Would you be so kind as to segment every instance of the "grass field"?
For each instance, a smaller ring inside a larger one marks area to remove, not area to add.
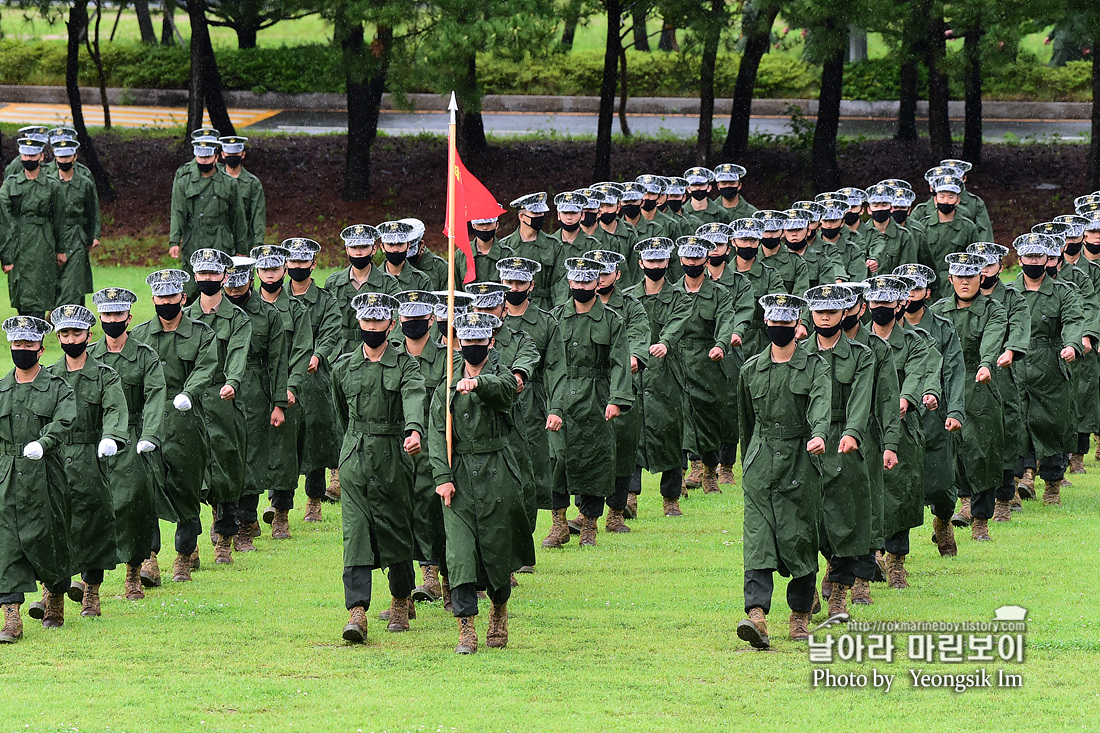
[[[1096,690],[1100,641],[1095,599],[1100,563],[1100,466],[1088,458],[1089,476],[1074,476],[1060,509],[1029,502],[1010,524],[993,526],[994,543],[976,544],[960,531],[958,558],[941,559],[928,541],[930,523],[912,533],[911,590],[895,591],[873,585],[874,605],[853,610],[856,620],[987,621],[998,606],[1017,603],[1030,611],[1027,657],[1024,665],[986,665],[1024,674],[1022,690],[913,690],[907,670],[912,666],[943,674],[975,670],[974,665],[910,664],[902,652],[893,664],[834,664],[833,672],[895,673],[893,691],[813,689],[806,646],[785,640],[787,611],[780,580],[770,618],[774,652],[752,652],[733,632],[742,611],[742,507],[738,487],[704,499],[697,491],[683,503],[685,518],[662,518],[655,480],[647,475],[633,534],[613,536],[600,532],[598,548],[539,551],[536,574],[521,577],[511,603],[509,648],[456,657],[457,626],[439,605],[422,606],[409,634],[388,634],[375,614],[389,603],[381,574],[365,647],[344,645],[339,508],[326,504],[321,525],[302,523],[303,494],[292,516],[292,541],[257,540],[258,551],[216,568],[210,543],[200,541],[203,568],[189,585],[167,583],[136,604],[123,601],[121,571],[108,574],[102,619],[81,619],[70,602],[65,629],[49,632],[29,622],[22,643],[0,648],[0,729],[17,731],[616,731],[819,730],[842,721],[845,731],[1100,730],[1100,695]],[[134,321],[152,316],[143,269],[97,269],[95,282],[133,288],[141,297]],[[488,609],[483,609],[478,629],[483,643]],[[535,539],[542,539],[549,521],[544,516]],[[48,362],[60,355],[54,341]]]

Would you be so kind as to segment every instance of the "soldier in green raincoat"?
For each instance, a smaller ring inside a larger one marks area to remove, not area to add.
[[[809,286],[809,274],[805,261],[800,257],[783,246],[783,231],[787,216],[783,211],[761,210],[752,215],[763,227],[760,242],[760,255],[763,262],[777,271],[782,281],[784,290],[790,294],[804,292]]]
[[[400,220],[413,226],[414,231],[411,236],[407,256],[408,262],[429,276],[432,291],[448,288],[448,269],[447,260],[431,251],[423,241],[425,230],[423,222],[413,217]]]
[[[443,498],[448,568],[452,585],[453,612],[458,620],[460,635],[456,653],[469,654],[477,651],[478,641],[473,618],[477,613],[477,587],[484,587],[492,604],[486,645],[503,648],[508,642],[508,602],[511,593],[510,574],[522,566],[534,564],[535,556],[524,505],[521,471],[509,436],[517,385],[515,376],[502,361],[491,358],[490,346],[492,335],[500,330],[500,320],[489,314],[471,313],[456,318],[455,327],[462,353],[451,392],[442,382],[432,398],[428,440],[437,493]],[[448,442],[447,427],[448,409],[452,417],[452,436]]]
[[[809,245],[812,239],[810,227],[813,215],[821,216],[818,212],[807,210],[803,208],[793,208],[785,211],[787,217],[783,224],[783,237],[784,245],[789,252],[801,258],[806,266],[806,274],[809,287],[832,283],[844,279],[846,274],[838,261],[834,261],[831,254],[820,248]]]
[[[160,453],[154,453],[164,442],[163,413],[166,402],[164,373],[158,355],[152,348],[132,337],[127,328],[132,319],[131,309],[138,296],[123,288],[106,288],[92,295],[92,301],[99,314],[104,337],[89,348],[90,355],[115,370],[119,375],[127,404],[129,433],[124,446],[106,468],[115,518],[115,542],[118,549],[118,561],[126,563],[125,596],[128,600],[141,600],[145,598],[140,573],[141,565],[151,554],[154,531],[157,525],[155,475],[163,475],[163,464]]]
[[[50,175],[56,176],[61,183],[64,202],[64,222],[61,234],[67,259],[61,269],[57,302],[63,304],[84,304],[86,295],[92,292],[93,284],[90,257],[90,251],[99,245],[101,221],[99,203],[94,181],[89,177],[81,175],[74,167],[79,143],[72,141],[58,141],[53,146],[55,160],[58,170]]]
[[[388,568],[390,594],[389,631],[408,631],[410,596],[415,584],[412,564],[415,554],[413,526],[413,458],[422,448],[425,390],[424,381],[414,358],[389,346],[387,339],[395,321],[399,302],[389,294],[368,292],[356,296],[351,303],[361,329],[361,347],[342,356],[333,367],[333,398],[345,433],[340,458],[345,606],[351,614],[342,634],[345,640],[357,643],[365,641],[367,629],[366,613],[371,601],[371,574],[374,569]]]
[[[431,287],[431,278],[425,273],[408,263],[407,258],[409,246],[416,233],[414,225],[403,221],[384,221],[377,226],[384,258],[381,269],[383,273],[395,279],[395,291],[416,290],[428,291]]]
[[[237,182],[247,233],[243,252],[249,248],[263,245],[266,231],[266,199],[262,183],[257,176],[243,167],[243,162],[248,154],[245,148],[249,138],[241,136],[225,136],[218,139],[221,165],[219,169],[229,177]]]
[[[737,635],[755,648],[769,648],[766,617],[771,607],[774,572],[791,578],[785,594],[791,611],[789,630],[791,640],[806,640],[813,603],[822,510],[822,460],[830,426],[832,380],[828,365],[820,355],[810,353],[794,339],[803,298],[781,293],[765,295],[762,305],[771,346],[746,360],[739,381],[738,407],[743,460],[744,522],[744,606],[747,617],[738,624]]]
[[[62,452],[76,418],[76,402],[70,385],[38,364],[43,352],[43,337],[52,330],[49,323],[31,316],[18,316],[6,319],[2,326],[11,345],[11,355],[15,368],[0,380],[0,513],[0,604],[5,622],[0,632],[0,643],[14,643],[24,635],[20,609],[27,593],[37,589],[37,580],[41,580],[51,599],[42,624],[49,629],[64,624],[64,595],[69,587],[71,570],[69,534],[68,489]]]
[[[594,236],[590,236],[581,229],[581,220],[584,208],[588,202],[588,197],[580,192],[565,192],[555,196],[554,203],[560,227],[551,237],[559,242],[557,270],[559,274],[557,281],[553,285],[553,303],[562,303],[569,298],[569,289],[565,273],[564,263],[566,259],[583,256],[585,252],[600,248],[603,244]],[[597,191],[593,194],[600,195]]]
[[[758,209],[743,198],[743,180],[747,174],[747,170],[740,165],[729,163],[723,163],[714,167],[713,171],[715,179],[714,184],[719,195],[715,203],[722,207],[725,218],[720,221],[731,224],[734,220],[751,217]]]
[[[892,207],[895,196],[895,188],[882,184],[877,184],[867,189],[868,203],[871,219],[868,226],[862,228],[859,247],[866,254],[868,271],[874,274],[887,275],[902,264],[923,262],[922,255],[917,242],[906,228],[899,226],[892,217]]]
[[[72,584],[68,596],[82,604],[81,616],[101,616],[100,590],[105,570],[113,569],[118,563],[113,503],[104,464],[109,464],[128,437],[128,409],[118,373],[87,354],[91,328],[97,319],[88,309],[76,304],[65,304],[55,309],[50,316],[65,355],[48,368],[52,374],[65,380],[71,386],[76,402],[76,419],[62,449],[69,488],[67,496],[69,514],[70,568],[81,576],[81,582]],[[50,591],[45,591],[43,601],[43,616]]]
[[[202,395],[213,380],[218,366],[216,336],[208,326],[182,313],[184,283],[191,277],[182,270],[159,270],[146,278],[152,293],[156,316],[133,329],[132,336],[153,348],[159,356],[165,380],[166,392],[163,406],[164,436],[162,451],[165,473],[162,481],[157,482],[157,510],[159,518],[177,525],[175,535],[176,558],[173,568],[173,580],[184,583],[191,580],[192,554],[197,558],[197,539],[201,532],[200,509],[201,488],[209,456],[209,446],[201,404]],[[161,585],[157,554],[161,548],[159,525],[155,528],[152,552],[141,568],[142,581],[147,587]]]
[[[560,243],[541,231],[549,208],[546,203],[547,195],[543,191],[523,196],[511,202],[510,206],[517,210],[519,225],[515,231],[498,241],[501,248],[521,257],[539,262],[542,268],[536,276],[531,298],[536,306],[548,311],[556,305],[554,298],[554,285],[559,277],[559,255]],[[470,223],[477,229],[479,224],[477,219]],[[491,273],[485,281],[494,279]]]
[[[964,251],[969,244],[988,239],[982,237],[977,226],[958,209],[959,196],[963,184],[958,178],[946,176],[932,178],[930,184],[934,191],[935,210],[927,217],[923,219],[925,230],[923,234],[927,255],[932,260],[928,263],[937,273],[937,282],[946,283],[947,269],[944,258],[949,254]]]
[[[384,274],[373,262],[377,242],[381,235],[375,227],[357,223],[344,229],[340,234],[350,264],[348,268],[335,272],[327,278],[323,288],[335,297],[337,311],[342,318],[338,351],[340,355],[353,351],[361,346],[358,323],[354,317],[354,309],[350,309],[350,301],[361,292],[380,292],[393,295],[399,289],[395,279]]]
[[[46,174],[41,167],[43,144],[27,138],[20,138],[19,147],[23,170],[7,176],[0,188],[0,264],[7,275],[10,303],[18,313],[44,318],[46,312],[55,306],[58,287],[58,267],[66,262],[64,233],[65,213],[65,200],[60,181]]]
[[[14,138],[17,142],[21,139],[26,139],[35,145],[45,148],[51,139],[50,128],[46,125],[28,125],[18,129]],[[3,177],[6,178],[23,170],[21,154],[16,154],[4,169]],[[44,158],[41,163],[43,168],[47,168],[50,164]]]

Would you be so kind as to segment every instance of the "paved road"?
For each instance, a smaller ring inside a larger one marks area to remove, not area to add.
[[[268,130],[304,134],[325,134],[346,132],[346,115],[342,112],[242,109],[232,109],[228,112],[238,129]],[[575,114],[509,113],[485,113],[484,118],[487,132],[499,136],[539,134],[569,136],[596,135],[597,121],[595,114]],[[985,119],[983,130],[986,142],[1031,140],[1047,142],[1056,140],[1086,142],[1090,123],[1086,120],[1021,120]],[[384,112],[380,115],[379,130],[388,135],[446,134],[448,119],[446,112]],[[111,108],[112,122],[121,127],[175,127],[186,123],[186,109],[116,106]],[[690,115],[630,115],[628,120],[632,133],[649,136],[692,137],[697,133],[698,117]],[[27,124],[39,122],[61,125],[69,122],[68,105],[44,104],[7,104],[0,106],[0,121]],[[895,123],[890,120],[859,118],[842,118],[839,134],[851,137],[881,138],[894,135]],[[752,134],[783,136],[791,134],[789,117],[756,116],[751,119]],[[92,126],[103,125],[102,108],[86,105],[84,109],[87,123]],[[952,122],[956,134],[962,134],[962,120]],[[714,119],[715,126],[726,126],[728,119],[724,117]],[[617,116],[614,131],[621,132]],[[921,128],[926,127],[926,121],[919,121]]]

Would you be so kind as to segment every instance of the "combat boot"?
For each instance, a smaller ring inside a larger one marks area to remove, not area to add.
[[[719,464],[718,468],[717,477],[718,483],[722,485],[732,485],[736,484],[736,479],[732,470],[732,466],[725,464]]]
[[[988,531],[988,520],[985,519],[975,518],[972,527],[972,540],[976,541],[985,542],[991,541],[992,539]]]
[[[671,499],[663,496],[663,503],[664,515],[667,517],[681,517],[683,514],[680,508],[678,499]]]
[[[160,587],[162,583],[160,570],[156,552],[152,552],[149,558],[143,561],[140,571],[140,576],[141,582],[144,587]]]
[[[4,621],[2,629],[0,629],[0,643],[14,643],[21,639],[23,635],[23,624],[20,612],[20,608],[21,604],[15,603],[6,603],[1,606]]]
[[[566,508],[552,510],[552,524],[549,532],[542,542],[542,548],[559,548],[570,541],[570,532],[565,520]]]
[[[261,518],[264,523],[271,525],[275,518],[277,510],[272,506],[268,506],[268,507],[264,509],[261,515]]]
[[[888,586],[895,589],[906,589],[910,587],[907,581],[907,572],[904,567],[904,555],[895,555],[888,552],[885,556],[887,566]]]
[[[173,567],[172,581],[177,582],[188,582],[192,580],[191,575],[191,565],[190,556],[186,554],[178,553],[177,554]]]
[[[346,641],[354,643],[362,643],[366,640],[367,634],[367,622],[365,610],[362,606],[356,606],[350,610],[349,621],[345,626],[342,633],[342,638]]]
[[[508,639],[508,623],[507,604],[498,605],[494,603],[491,606],[489,626],[487,633],[487,646],[491,648],[502,648],[506,647]]]
[[[939,552],[942,557],[953,557],[957,555],[957,545],[955,540],[953,527],[950,521],[945,521],[935,516],[933,520],[934,538]]]
[[[596,546],[596,538],[598,531],[597,517],[586,517],[581,529],[580,538],[580,546]]]
[[[811,613],[802,613],[792,611],[789,620],[789,638],[793,641],[807,641],[810,635],[808,627],[811,617]]]
[[[971,511],[971,497],[967,496],[960,498],[960,509],[950,519],[951,524],[956,527],[969,527],[973,519]]]
[[[124,585],[125,596],[126,600],[143,600],[145,596],[140,577],[140,566],[128,564],[126,564],[126,573]]]
[[[1007,522],[1011,520],[1011,505],[1009,501],[995,500],[995,507],[992,519],[996,522]]]
[[[1014,493],[1013,499],[1009,501],[1010,511],[1015,512],[1022,511],[1022,498],[1018,488],[1017,488]]]
[[[690,471],[684,476],[683,483],[688,488],[699,488],[702,484],[704,467],[701,459],[690,461]]]
[[[605,527],[606,531],[616,533],[627,533],[633,531],[625,524],[623,512],[609,509],[605,522]]]
[[[1030,467],[1025,469],[1024,474],[1017,482],[1017,488],[1021,498],[1025,500],[1033,499],[1036,497],[1035,482],[1035,469]]]
[[[811,609],[811,616],[818,614],[822,609],[821,598],[819,592],[815,587],[813,601]]]
[[[256,551],[256,549],[253,543],[253,539],[251,523],[243,523],[238,525],[238,531],[233,540],[233,550],[239,553]]]
[[[42,623],[43,628],[59,628],[63,626],[64,622],[64,607],[65,594],[59,594],[49,593],[44,599],[45,607],[45,611]]]
[[[216,546],[217,542],[217,534],[215,530],[215,526],[218,520],[217,507],[212,505],[211,509],[212,517],[209,531],[209,535],[212,546]]]
[[[577,517],[574,519],[567,520],[566,524],[567,524],[570,534],[580,534],[586,516],[582,513],[578,513]]]
[[[1083,461],[1083,454],[1077,453],[1073,453],[1070,458],[1068,468],[1069,473],[1074,474],[1085,474],[1086,472]]]
[[[453,606],[450,587],[448,581],[448,579],[440,574],[440,584],[444,610],[449,613],[453,613]]]
[[[307,501],[307,506],[303,521],[308,522],[322,522],[322,517],[321,500],[318,498],[309,497]]]
[[[408,631],[410,627],[409,622],[409,608],[412,604],[411,599],[406,598],[400,599],[393,597],[391,601],[390,613],[388,620],[388,630],[391,632],[401,632]]]
[[[884,583],[888,582],[887,564],[882,551],[876,549],[875,554],[875,576],[872,580],[875,582],[880,582]]]
[[[628,493],[627,504],[623,514],[626,519],[635,519],[638,515],[638,501],[636,493],[630,492],[632,493]]]
[[[749,643],[755,649],[766,649],[770,646],[765,615],[762,608],[754,607],[749,610],[748,618],[744,619],[738,623],[736,633],[739,638]]]
[[[81,580],[72,580],[67,592],[69,599],[76,603],[82,603],[83,599],[85,585]]]
[[[339,503],[341,499],[341,487],[338,469],[330,469],[330,481],[326,489],[326,498],[333,503]]]
[[[410,620],[415,620],[417,617],[415,606],[410,597],[406,605],[407,617]],[[389,622],[391,615],[392,605],[379,613],[378,619]]]
[[[197,548],[196,550],[192,552],[189,558],[190,568],[191,572],[198,571],[201,567],[201,559],[199,555]]]
[[[827,612],[830,617],[839,615],[844,618],[848,618],[847,597],[851,586],[833,582],[830,597],[829,595]]]
[[[459,635],[459,643],[455,650],[457,654],[467,655],[476,653],[478,646],[478,639],[473,616],[457,617],[460,634]]]
[[[223,536],[219,534],[215,546],[215,564],[230,564],[233,562],[232,555],[232,550],[233,538],[228,536]]]
[[[851,601],[853,605],[872,605],[873,601],[871,597],[869,581],[861,578],[856,578],[851,590]]]
[[[1044,480],[1044,490],[1042,500],[1045,505],[1056,506],[1061,506],[1060,493],[1063,482],[1058,480]]]
[[[43,585],[42,595],[40,600],[32,602],[28,609],[28,613],[29,617],[35,620],[42,620],[45,616],[47,604],[50,598],[50,593]]]
[[[704,494],[720,494],[722,492],[718,485],[716,468],[704,465],[702,479],[702,485]]]
[[[439,578],[438,565],[422,565],[423,583],[412,590],[412,600],[420,602],[433,602],[440,599],[442,593]]]
[[[832,589],[832,583],[828,579],[831,573],[831,562],[827,561],[826,568],[822,576],[821,587],[821,596],[826,599],[830,597]]]
[[[289,512],[286,510],[276,510],[272,525],[272,538],[277,540],[290,539],[291,535],[289,525]]]
[[[82,606],[80,614],[83,617],[98,617],[102,615],[101,610],[101,603],[99,591],[101,585],[97,584],[86,584],[83,595]]]

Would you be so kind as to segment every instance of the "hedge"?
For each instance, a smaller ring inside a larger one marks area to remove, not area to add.
[[[345,91],[338,50],[328,44],[310,44],[292,47],[218,50],[219,69],[226,89],[293,93]],[[479,80],[484,94],[598,95],[603,65],[603,52],[589,51],[555,55],[536,61],[521,62],[479,54],[478,62]],[[1078,61],[1057,69],[1023,61],[985,69],[984,93],[988,99],[1051,101],[1091,101],[1091,65]],[[136,43],[112,43],[104,46],[104,64],[108,87],[185,89],[188,83],[189,55],[182,47],[146,46]],[[631,51],[627,53],[628,91],[633,96],[697,96],[699,58],[675,53],[643,53]],[[0,84],[64,85],[65,47],[61,42],[0,41]],[[767,54],[761,62],[755,92],[758,98],[811,98],[817,95],[820,69],[788,54]],[[898,65],[887,58],[848,64],[844,75],[844,98],[860,100],[890,100],[899,98]],[[717,97],[731,97],[741,57],[731,53],[719,55],[715,81]],[[414,66],[397,77],[399,66],[390,82],[408,92],[440,92],[431,86],[432,69],[419,67]],[[82,85],[97,86],[94,64],[82,53],[80,79]],[[962,98],[961,74],[952,72],[951,91],[953,98]]]

